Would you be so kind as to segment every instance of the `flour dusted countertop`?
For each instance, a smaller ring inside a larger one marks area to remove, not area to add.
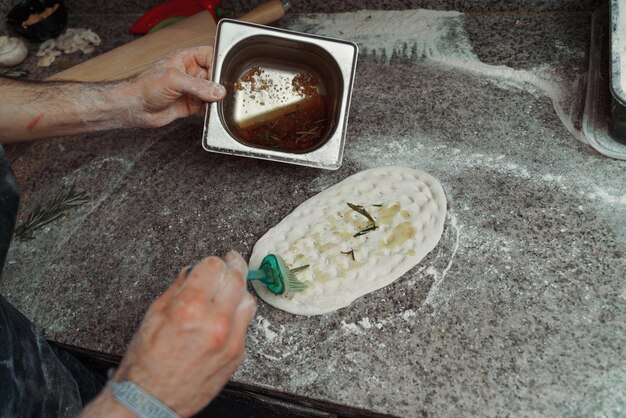
[[[618,416],[626,414],[626,190],[625,163],[602,157],[581,141],[580,128],[588,54],[590,19],[589,12],[475,13],[409,11],[319,15],[293,15],[281,22],[282,27],[352,39],[361,47],[343,167],[333,172],[207,153],[200,146],[202,120],[185,120],[155,131],[139,130],[103,133],[38,143],[26,150],[9,149],[24,196],[22,214],[71,184],[93,196],[89,203],[36,234],[34,240],[12,244],[0,286],[0,291],[53,340],[120,356],[151,301],[167,287],[180,268],[208,254],[222,254],[234,247],[248,257],[256,241],[303,201],[358,171],[386,165],[403,165],[428,172],[442,184],[448,200],[448,213],[441,242],[417,267],[386,288],[363,297],[336,313],[314,317],[293,316],[259,301],[258,315],[250,327],[246,360],[232,380],[264,390],[397,416]],[[134,18],[124,22],[107,20],[90,26],[111,46],[112,33],[121,33]]]

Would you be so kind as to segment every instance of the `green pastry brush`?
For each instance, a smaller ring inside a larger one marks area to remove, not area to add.
[[[304,290],[307,286],[306,284],[295,277],[293,273],[309,266],[305,266],[290,270],[282,258],[279,255],[269,254],[262,261],[259,270],[249,269],[247,277],[247,281],[258,280],[265,284],[269,291],[278,295],[285,293],[295,292]]]

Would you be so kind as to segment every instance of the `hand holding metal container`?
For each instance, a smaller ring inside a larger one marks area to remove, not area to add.
[[[218,26],[212,72],[212,79],[227,87],[227,97],[221,102],[208,105],[202,146],[208,151],[284,162],[327,169],[337,169],[341,166],[358,51],[357,45],[350,42],[225,19]]]

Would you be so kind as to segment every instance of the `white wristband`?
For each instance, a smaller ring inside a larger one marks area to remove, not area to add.
[[[180,418],[179,415],[134,383],[128,380],[116,382],[118,381],[109,380],[108,384],[111,388],[114,398],[122,405],[139,418]]]

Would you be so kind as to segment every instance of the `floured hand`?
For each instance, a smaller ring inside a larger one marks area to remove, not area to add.
[[[217,101],[222,99],[226,92],[222,85],[208,81],[213,51],[211,46],[176,50],[144,72],[140,74],[130,81],[131,93],[135,93],[140,100],[138,125],[149,127],[157,127],[165,125],[177,119],[201,113],[204,109],[204,103]]]

